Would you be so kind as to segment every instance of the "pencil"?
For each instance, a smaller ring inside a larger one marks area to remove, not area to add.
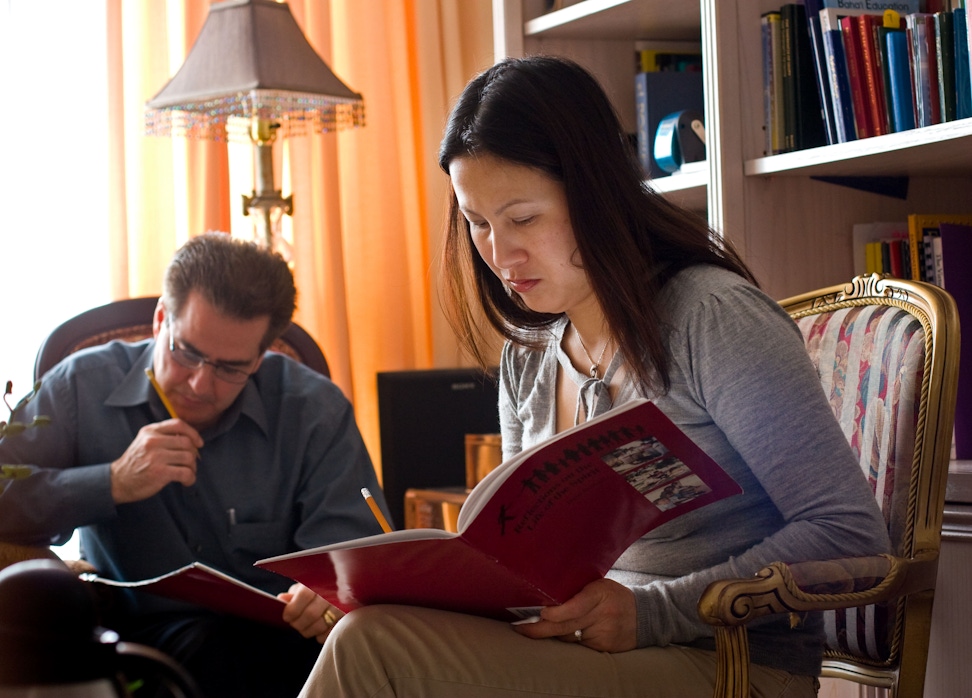
[[[175,419],[179,418],[174,409],[174,408],[155,377],[152,368],[146,368],[145,373],[166,409],[171,418]]]
[[[378,522],[385,533],[393,531],[377,504],[374,498],[368,488],[361,488],[362,497],[363,496]]]

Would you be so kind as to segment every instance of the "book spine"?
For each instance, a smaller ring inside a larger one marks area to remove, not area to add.
[[[791,28],[793,33],[794,75],[796,99],[796,149],[802,149],[816,147],[827,144],[827,139],[823,111],[818,90],[816,86],[815,70],[810,39],[809,26],[804,5],[796,3]]]
[[[921,127],[932,125],[931,114],[931,91],[929,71],[929,58],[925,33],[926,27],[921,18],[916,13],[906,17],[913,92],[915,105],[915,118],[916,126]]]
[[[954,48],[954,20],[952,11],[939,12],[934,15],[935,25],[935,39],[937,76],[939,88],[939,105],[942,122],[955,120],[955,79]]]
[[[795,57],[792,26],[794,19],[793,4],[789,3],[782,6],[781,11],[781,57],[783,96],[784,130],[782,142],[782,152],[789,152],[796,149],[796,123],[797,113],[795,68]]]
[[[635,98],[636,112],[637,146],[638,157],[645,176],[649,176],[651,169],[651,159],[652,155],[650,146],[649,129],[647,109],[647,80],[645,72],[635,74]]]
[[[835,126],[839,142],[848,142],[857,139],[849,82],[847,78],[846,63],[844,58],[843,45],[839,30],[826,30],[822,29],[830,87],[834,103]]]
[[[889,30],[885,36],[888,62],[887,66],[891,85],[891,108],[894,131],[899,132],[915,128],[912,89],[908,51],[907,38],[904,30]]]
[[[873,135],[869,110],[866,103],[867,90],[864,79],[864,71],[858,34],[854,26],[854,17],[847,16],[840,19],[841,35],[844,47],[846,64],[852,99],[853,110],[858,138],[866,138]]]
[[[970,40],[966,7],[962,6],[953,9],[954,51],[955,79],[956,89],[956,119],[972,117],[972,56],[970,56]]]
[[[809,39],[818,95],[820,102],[826,140],[828,144],[838,143],[833,110],[833,103],[827,73],[826,55],[824,51],[819,15],[821,4],[820,0],[805,0],[805,11],[807,18]]]
[[[864,75],[867,92],[867,104],[870,114],[870,119],[873,135],[882,135],[889,132],[881,57],[877,49],[878,31],[881,25],[881,18],[876,15],[863,15],[855,18],[855,27],[858,32],[861,50],[861,59],[864,69]]]
[[[761,15],[761,32],[763,56],[763,73],[764,127],[765,140],[764,145],[764,154],[771,155],[779,152],[778,147],[779,132],[776,125],[777,99],[775,84],[777,73],[777,69],[775,65],[776,55],[774,48],[774,30],[776,34],[776,42],[778,46],[779,18],[779,12],[768,12]]]

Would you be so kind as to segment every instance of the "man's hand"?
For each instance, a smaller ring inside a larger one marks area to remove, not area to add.
[[[637,633],[636,618],[636,604],[634,594],[630,589],[612,580],[602,579],[592,582],[564,604],[543,608],[540,622],[513,626],[520,634],[533,638],[558,637],[567,642],[579,642],[595,650],[610,652],[619,652],[635,649]]]
[[[119,459],[111,464],[111,489],[114,502],[118,504],[143,500],[154,495],[170,482],[178,482],[186,486],[194,484],[199,450],[203,445],[203,441],[195,429],[182,420],[172,419],[147,425],[141,429],[133,442]]]
[[[286,604],[283,614],[283,620],[288,623],[305,638],[314,637],[319,643],[323,643],[333,626],[344,614],[308,588],[296,582],[288,591],[277,595]]]

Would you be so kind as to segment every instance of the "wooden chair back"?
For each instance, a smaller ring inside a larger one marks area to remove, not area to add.
[[[83,312],[67,320],[53,330],[40,347],[35,362],[34,376],[36,380],[65,357],[81,349],[106,343],[115,339],[132,342],[141,340],[152,336],[152,321],[158,298],[153,296],[119,300]],[[301,327],[292,322],[283,335],[271,345],[270,350],[285,354],[324,375],[329,377],[329,369],[325,356],[316,341]]]

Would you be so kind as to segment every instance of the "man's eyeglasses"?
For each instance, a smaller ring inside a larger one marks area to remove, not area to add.
[[[250,376],[250,372],[218,362],[211,361],[193,350],[176,346],[171,328],[171,323],[166,317],[166,325],[169,337],[168,347],[174,361],[179,365],[187,369],[196,370],[207,364],[212,367],[214,376],[219,379],[229,383],[240,384],[245,383]]]

